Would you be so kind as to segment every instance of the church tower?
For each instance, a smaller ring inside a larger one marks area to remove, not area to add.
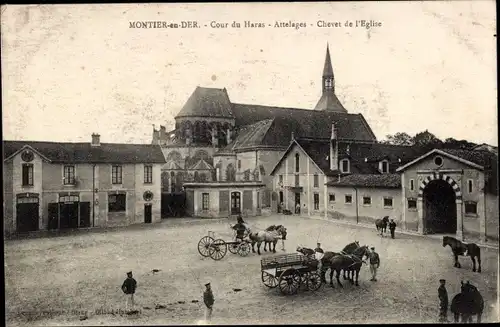
[[[322,79],[322,95],[316,106],[314,110],[327,111],[332,111],[344,113],[347,113],[347,111],[340,102],[335,93],[335,80],[332,66],[328,44],[327,43],[326,55],[323,72]]]

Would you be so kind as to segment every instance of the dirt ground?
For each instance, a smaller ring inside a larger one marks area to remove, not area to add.
[[[470,280],[481,292],[485,300],[484,322],[498,321],[498,250],[482,249],[482,273],[473,273],[470,260],[461,257],[462,269],[454,268],[451,250],[443,247],[439,240],[406,235],[396,235],[396,239],[382,238],[372,229],[342,225],[295,216],[272,216],[246,219],[252,228],[264,228],[272,224],[284,224],[288,230],[286,252],[294,252],[298,244],[313,248],[318,238],[325,250],[338,251],[354,240],[375,247],[381,258],[378,282],[371,282],[368,266],[362,268],[359,287],[344,283],[344,288],[324,286],[316,292],[301,292],[292,296],[281,295],[278,290],[265,287],[261,281],[260,258],[256,253],[243,257],[229,253],[220,261],[204,258],[197,252],[197,242],[211,230],[228,241],[232,236],[227,220],[173,220],[154,225],[102,231],[88,232],[56,237],[5,241],[6,314],[8,326],[184,324],[203,324],[204,307],[202,298],[203,284],[211,281],[215,299],[212,323],[218,324],[327,323],[412,323],[437,321],[438,311],[437,290],[440,278],[445,278],[450,300],[458,292],[461,280]],[[132,270],[138,283],[136,298],[138,313],[133,315],[124,314],[125,298],[120,288],[128,270]],[[152,269],[159,269],[159,273],[153,274]],[[278,253],[283,253],[281,247],[277,246]],[[272,255],[263,252],[262,256]]]

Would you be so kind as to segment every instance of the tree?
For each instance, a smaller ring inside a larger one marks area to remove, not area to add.
[[[404,132],[399,132],[393,135],[386,135],[386,140],[385,140],[381,142],[385,144],[402,145],[406,145],[410,146],[413,145],[413,138],[408,134]]]
[[[453,138],[447,138],[444,143],[444,147],[453,149],[457,149],[472,150],[477,144],[463,140],[457,140]]]

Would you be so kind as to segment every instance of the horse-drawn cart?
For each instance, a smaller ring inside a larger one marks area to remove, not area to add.
[[[204,257],[210,257],[214,260],[221,260],[226,254],[228,250],[234,254],[238,254],[241,256],[247,256],[249,253],[251,248],[248,240],[225,241],[222,239],[216,239],[214,231],[209,231],[207,236],[201,238],[198,244],[198,252]]]
[[[267,287],[272,288],[278,287],[283,294],[288,295],[297,293],[301,286],[305,285],[308,291],[317,291],[322,285],[322,280],[315,266],[315,265],[310,264],[312,260],[301,254],[285,254],[268,257],[261,259],[261,275],[262,281]]]

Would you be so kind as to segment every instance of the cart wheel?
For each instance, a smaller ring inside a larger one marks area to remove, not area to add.
[[[264,271],[262,271],[262,277],[261,277],[264,284],[266,286],[270,288],[274,288],[278,286],[278,279],[274,276]]]
[[[238,252],[239,244],[237,243],[230,243],[229,245],[228,243],[228,248],[229,252],[231,252],[233,254],[237,254]]]
[[[214,260],[219,260],[223,258],[226,255],[227,251],[227,245],[224,240],[220,239],[216,239],[210,246],[211,250],[210,251],[210,257]]]
[[[248,255],[250,252],[250,244],[249,246],[248,242],[243,242],[241,243],[240,243],[237,249],[237,253],[241,256],[243,257]]]
[[[319,289],[322,285],[323,284],[321,278],[321,277],[317,272],[313,271],[311,272],[309,272],[306,276],[306,281],[307,289],[310,291],[315,291]]]
[[[201,238],[198,244],[198,250],[200,254],[204,257],[209,257],[210,255],[210,246],[214,241],[214,239],[213,238],[209,236],[204,236],[206,237]]]
[[[297,293],[300,287],[302,278],[299,272],[295,268],[291,268],[284,271],[280,276],[278,282],[279,287],[281,292],[286,295],[291,295]]]

